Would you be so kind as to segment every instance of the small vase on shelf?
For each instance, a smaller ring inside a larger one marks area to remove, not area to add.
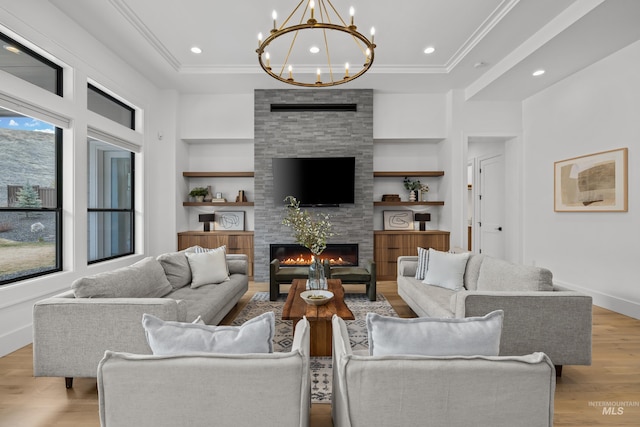
[[[411,202],[415,202],[416,200],[416,192],[415,190],[411,190],[409,193],[409,201]]]
[[[207,186],[207,193],[203,200],[206,202],[211,202],[213,198],[212,188],[209,184],[209,186]]]

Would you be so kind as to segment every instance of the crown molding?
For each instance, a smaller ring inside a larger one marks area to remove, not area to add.
[[[175,71],[179,71],[181,67],[180,63],[171,53],[166,47],[143,22],[127,4],[122,0],[108,0],[114,7],[132,26],[151,46]]]

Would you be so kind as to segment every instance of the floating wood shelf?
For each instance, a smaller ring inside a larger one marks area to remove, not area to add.
[[[418,201],[414,202],[404,201],[397,202],[389,201],[375,201],[374,206],[444,206],[444,201]]]
[[[374,177],[439,177],[444,175],[444,171],[374,171],[373,174]]]
[[[183,206],[254,206],[254,202],[183,202]]]
[[[254,171],[247,171],[245,172],[183,172],[183,177],[214,177],[218,178],[221,177],[254,177]]]

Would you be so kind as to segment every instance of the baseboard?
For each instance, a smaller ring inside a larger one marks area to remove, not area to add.
[[[640,319],[640,303],[627,300],[573,284],[554,280],[554,283],[562,287],[589,295],[593,298],[593,304],[600,307],[637,319]]]
[[[32,324],[28,324],[18,329],[9,332],[1,336],[0,337],[0,357],[5,356],[31,343],[33,339],[32,328]]]

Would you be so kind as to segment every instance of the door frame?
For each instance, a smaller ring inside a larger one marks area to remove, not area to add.
[[[467,191],[467,168],[472,159],[469,158],[469,142],[477,138],[502,140],[504,144],[505,174],[507,178],[505,193],[505,225],[509,230],[509,236],[505,243],[505,260],[517,263],[522,263],[524,258],[524,243],[523,234],[524,206],[525,198],[523,192],[524,184],[523,180],[524,172],[524,150],[521,134],[493,132],[484,133],[474,132],[465,132],[462,139],[463,147],[461,151],[462,157],[460,161],[464,178],[464,188],[465,196],[462,201],[463,209],[461,217],[460,230],[463,231],[461,241],[466,248],[468,244],[467,233],[467,213],[469,209],[466,195]],[[478,170],[478,165],[474,162],[474,180],[472,189],[474,200],[477,196]],[[476,238],[477,226],[474,226],[472,240],[472,251],[477,254]],[[474,203],[474,222],[478,216],[475,211],[478,203]]]

